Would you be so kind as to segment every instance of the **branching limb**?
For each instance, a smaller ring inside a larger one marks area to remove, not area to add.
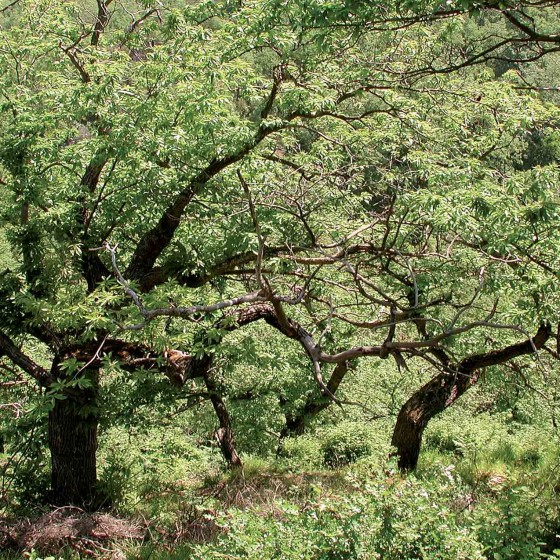
[[[94,30],[91,41],[91,46],[98,46],[99,40],[101,35],[104,31],[110,19],[110,15],[108,7],[112,2],[114,0],[97,0],[98,12]]]
[[[151,8],[140,17],[132,22],[129,26],[127,30],[127,34],[133,34],[137,28],[147,19],[154,14],[157,14],[159,18],[159,8]]]
[[[1,332],[0,333],[0,357],[5,356],[11,361],[31,376],[42,386],[47,387],[52,383],[53,379],[50,373],[28,357],[8,336]]]
[[[87,83],[91,82],[91,77],[85,68],[83,64],[75,54],[75,49],[74,45],[69,47],[65,47],[59,42],[59,48],[64,52],[78,72],[83,83]]]
[[[211,313],[232,307],[238,306],[249,303],[265,302],[269,299],[262,295],[261,291],[254,292],[208,305],[199,305],[186,307],[180,306],[171,306],[163,308],[157,308],[149,309],[145,307],[140,297],[123,276],[118,267],[116,259],[117,246],[111,247],[106,241],[102,248],[106,250],[110,253],[114,274],[118,282],[123,288],[125,292],[131,299],[140,312],[144,319],[143,323],[122,327],[123,330],[140,330],[145,327],[147,323],[158,317],[178,317],[186,319],[195,315]]]
[[[535,28],[524,23],[515,16],[513,11],[505,10],[502,13],[507,20],[513,25],[529,37],[533,41],[548,43],[560,43],[560,34],[555,34],[547,35],[537,32]]]
[[[520,356],[535,353],[543,347],[548,339],[552,336],[552,330],[549,324],[545,324],[540,326],[534,337],[528,337],[526,341],[508,346],[502,349],[493,351],[487,353],[470,356],[461,361],[457,369],[464,373],[470,373],[482,368],[501,364]]]
[[[223,157],[214,157],[203,169],[190,179],[185,187],[165,210],[157,224],[143,235],[137,245],[125,274],[127,278],[138,280],[142,283],[152,272],[155,262],[172,240],[179,225],[184,212],[194,197],[198,193],[216,176],[227,168],[240,161],[251,152],[266,138],[272,134],[289,127],[289,118],[274,125],[267,124],[263,119],[251,140],[236,151]],[[275,85],[269,96],[273,104],[276,94]]]
[[[20,417],[23,411],[23,407],[21,403],[17,402],[14,402],[10,403],[0,403],[0,409],[6,409],[11,410],[13,414],[16,419]]]

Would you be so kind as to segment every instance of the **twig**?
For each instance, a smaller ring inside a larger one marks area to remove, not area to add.
[[[21,1],[22,0],[13,0],[11,3],[4,7],[0,9],[0,13],[3,13],[13,7]]]
[[[80,373],[86,369],[97,359],[101,359],[100,353],[109,335],[107,334],[103,339],[101,343],[97,349],[95,353],[89,361],[77,371],[74,377],[77,377]]]
[[[82,82],[87,83],[91,82],[91,78],[89,74],[85,69],[84,65],[79,61],[78,57],[74,54],[73,50],[73,46],[68,47],[64,47],[60,41],[59,46],[62,51],[67,55],[70,60],[72,64],[78,71],[82,80]]]

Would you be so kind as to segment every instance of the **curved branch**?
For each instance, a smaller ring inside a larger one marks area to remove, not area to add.
[[[240,161],[269,135],[284,128],[286,124],[282,123],[272,127],[261,124],[252,141],[244,146],[236,152],[225,157],[212,159],[205,168],[192,178],[171,204],[166,209],[155,226],[144,234],[137,245],[125,274],[127,278],[139,281],[141,286],[152,271],[156,261],[172,240],[187,207],[195,196],[208,182],[225,169]]]
[[[534,337],[529,337],[526,341],[511,345],[499,350],[492,351],[487,353],[479,354],[468,357],[461,361],[457,369],[462,373],[469,374],[479,369],[495,365],[499,365],[517,357],[534,353],[543,348],[548,339],[552,336],[552,330],[550,324],[545,324],[540,326]]]

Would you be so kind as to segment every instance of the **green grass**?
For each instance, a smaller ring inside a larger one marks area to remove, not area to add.
[[[506,414],[462,415],[458,409],[434,421],[428,430],[417,472],[404,478],[398,472],[389,454],[387,424],[344,422],[331,426],[327,422],[300,438],[286,441],[280,456],[244,453],[245,468],[229,472],[215,447],[205,444],[202,434],[190,429],[194,418],[179,417],[163,429],[156,423],[132,429],[115,426],[101,431],[98,469],[105,488],[113,497],[112,514],[137,521],[147,528],[144,542],[128,540],[101,543],[104,549],[118,550],[129,559],[228,559],[391,560],[476,560],[535,560],[550,557],[559,545],[560,448],[553,432],[540,425],[512,423]],[[72,549],[54,549],[44,552],[68,560],[88,557]],[[344,461],[336,466],[325,460],[325,451],[340,453]],[[20,553],[7,551],[0,553],[0,560],[22,558]],[[17,516],[17,501],[6,512]],[[106,552],[100,549],[97,555],[100,560]],[[352,437],[356,428],[360,438]]]

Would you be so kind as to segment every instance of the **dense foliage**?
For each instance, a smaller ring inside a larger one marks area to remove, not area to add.
[[[238,2],[18,1],[0,7],[0,395],[0,441],[6,452],[2,498],[11,513],[42,503],[95,509],[111,506],[130,517],[143,513],[170,527],[177,511],[206,536],[178,553],[193,558],[529,558],[552,553],[558,528],[557,422],[560,288],[558,284],[560,116],[559,97],[560,13],[556,2],[347,2],[258,0]],[[250,508],[218,493],[197,509],[196,497],[214,484],[269,496],[273,482],[280,494]],[[221,464],[217,451],[235,472],[221,482],[202,480]],[[416,469],[423,437],[427,450],[416,479],[395,474]],[[179,503],[177,481],[183,480],[189,508]],[[269,475],[248,476],[249,465],[258,463]],[[318,484],[296,473],[321,471]],[[170,499],[155,498],[168,484]],[[455,402],[475,385],[469,400]]]

